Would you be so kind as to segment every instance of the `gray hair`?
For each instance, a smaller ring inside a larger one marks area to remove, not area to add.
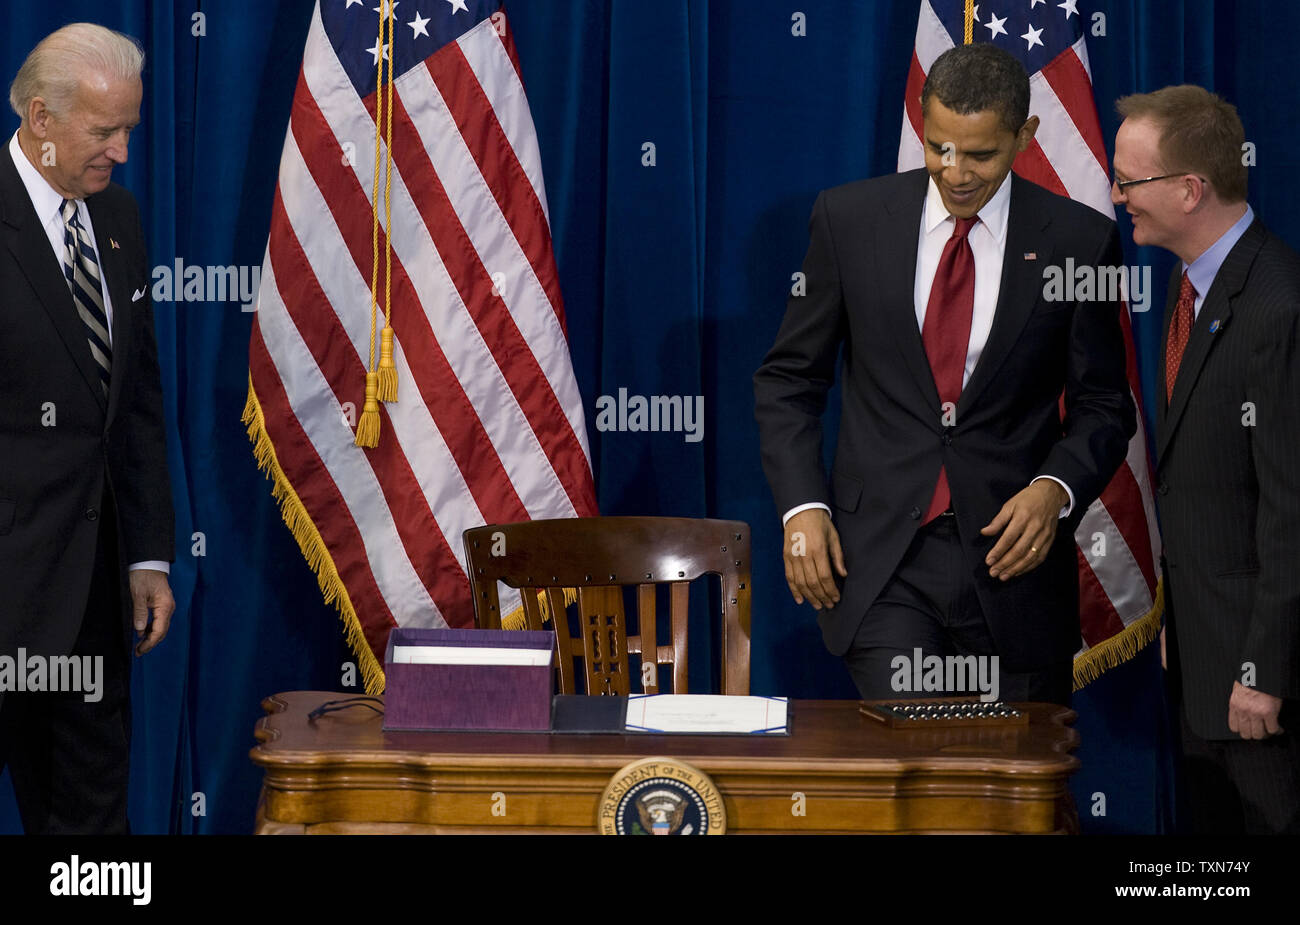
[[[139,42],[126,35],[92,23],[72,23],[48,35],[30,53],[20,68],[10,87],[9,99],[12,109],[24,121],[32,98],[41,97],[51,112],[61,114],[69,110],[80,82],[89,75],[99,75],[118,80],[139,79],[145,56]]]

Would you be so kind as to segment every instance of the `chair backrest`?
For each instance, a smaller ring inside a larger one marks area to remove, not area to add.
[[[601,517],[545,520],[477,527],[463,533],[478,628],[501,628],[497,582],[520,589],[527,629],[542,630],[548,620],[538,597],[543,595],[557,639],[557,663],[561,693],[575,693],[575,657],[582,662],[588,694],[629,694],[629,654],[640,654],[643,665],[653,663],[656,668],[642,688],[648,693],[658,693],[660,666],[671,666],[673,693],[687,693],[687,616],[690,581],[710,573],[721,577],[722,693],[749,694],[750,641],[750,530],[744,522],[664,517]],[[657,644],[656,584],[669,585],[670,645]],[[581,630],[580,638],[572,638],[565,608],[565,589],[576,589]],[[638,633],[629,637],[622,589],[636,586]]]

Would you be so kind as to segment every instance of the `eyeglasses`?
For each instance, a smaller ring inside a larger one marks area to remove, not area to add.
[[[1118,188],[1121,193],[1125,192],[1130,188],[1139,185],[1159,180],[1184,176],[1186,174],[1167,174],[1139,179],[1121,181],[1113,175],[1112,180],[1113,184]]]

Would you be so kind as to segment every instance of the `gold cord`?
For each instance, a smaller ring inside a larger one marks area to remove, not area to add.
[[[366,448],[377,447],[380,429],[379,400],[396,401],[396,370],[392,358],[393,333],[391,323],[391,203],[392,167],[392,98],[394,78],[394,8],[392,0],[381,0],[381,18],[377,45],[374,179],[372,186],[372,269],[370,285],[370,334],[364,407],[357,427],[355,445]],[[375,354],[378,306],[379,232],[379,182],[381,153],[384,158],[386,179],[384,195],[385,207],[385,253],[386,269],[385,292],[385,326],[382,332],[380,357],[377,365]],[[387,79],[385,80],[385,47],[388,51]],[[381,150],[381,143],[386,141],[386,150]]]

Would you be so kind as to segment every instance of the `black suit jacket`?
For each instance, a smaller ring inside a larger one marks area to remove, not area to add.
[[[958,525],[984,612],[1006,669],[1026,672],[1069,658],[1080,646],[1074,527],[1121,462],[1136,424],[1126,374],[1118,301],[1081,302],[1044,300],[1044,270],[1072,258],[1079,265],[1119,265],[1121,253],[1114,221],[1011,174],[1007,237],[998,303],[987,345],[958,402],[955,425],[946,428],[914,310],[913,290],[921,216],[929,177],[923,169],[839,186],[821,193],[814,208],[805,263],[806,295],[791,298],[775,344],[754,377],[763,462],[780,512],[814,500],[831,505],[849,569],[839,604],[818,616],[829,651],[844,654],[862,620],[911,543],[932,495],[941,465],[946,466]],[[995,540],[979,533],[1008,499],[1040,475],[1053,475],[1070,486],[1077,502],[1042,566],[1006,583],[989,578],[984,559]],[[822,463],[822,413],[843,347],[842,415],[829,485]],[[1058,403],[1064,391],[1066,416],[1062,422]]]
[[[103,276],[112,299],[112,373],[107,400],[98,382],[84,326],[74,307],[70,290],[6,145],[0,151],[0,635],[0,654],[24,647],[32,654],[57,655],[70,652],[85,612],[103,510],[116,510],[119,558],[119,600],[95,604],[120,607],[125,642],[129,642],[129,597],[126,568],[132,562],[173,559],[173,516],[167,468],[161,394],[145,248],[138,209],[131,194],[114,184],[87,199]]]
[[[1163,530],[1171,673],[1182,694],[1191,727],[1204,739],[1239,738],[1227,727],[1228,703],[1234,680],[1243,681],[1244,664],[1254,665],[1254,687],[1284,699],[1300,698],[1300,257],[1256,219],[1228,254],[1203,302],[1182,358],[1171,402],[1165,402],[1165,353],[1160,351],[1157,411],[1157,498]],[[1179,290],[1182,266],[1174,267],[1164,321],[1165,340]]]

